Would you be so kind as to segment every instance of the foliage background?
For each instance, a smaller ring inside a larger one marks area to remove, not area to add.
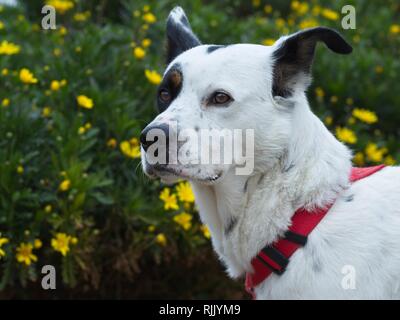
[[[2,7],[0,13],[0,51],[12,43],[20,47],[17,54],[0,53],[0,298],[244,298],[242,284],[228,279],[212,251],[206,230],[199,222],[193,202],[181,194],[174,186],[167,197],[158,198],[164,187],[156,181],[149,181],[142,173],[137,156],[136,138],[146,123],[156,115],[155,102],[157,74],[146,75],[146,70],[161,74],[164,67],[164,26],[169,10],[179,4],[186,10],[193,28],[204,43],[227,44],[241,42],[270,44],[282,34],[317,25],[331,26],[341,31],[353,46],[353,55],[338,57],[319,45],[314,66],[314,81],[307,94],[313,109],[340,138],[351,146],[356,155],[355,162],[360,165],[382,162],[392,164],[400,159],[399,146],[400,97],[399,93],[400,4],[395,0],[283,1],[209,1],[205,0],[157,1],[78,1],[56,0],[52,2],[58,9],[56,30],[42,30],[40,26],[43,1],[29,0],[16,8]],[[58,272],[57,290],[49,292],[40,289],[41,267],[46,264],[54,264]],[[346,4],[354,4],[357,14],[357,28],[353,30],[340,30],[341,8]],[[80,94],[92,99],[93,108],[79,106],[77,98]],[[65,234],[67,251],[64,256],[56,245],[60,234]],[[29,77],[22,81],[20,70],[28,68],[37,82],[29,83]],[[34,256],[28,264],[26,254]],[[65,2],[73,4],[65,11]],[[21,242],[28,250],[21,252]]]

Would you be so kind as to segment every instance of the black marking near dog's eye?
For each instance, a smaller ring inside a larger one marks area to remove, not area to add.
[[[225,228],[225,235],[229,235],[232,232],[238,221],[236,217],[231,217],[227,224]]]
[[[225,48],[228,46],[224,45],[211,45],[207,47],[207,53],[209,54],[219,49]]]
[[[159,112],[165,111],[168,107],[176,98],[179,94],[182,88],[183,82],[183,77],[180,64],[174,64],[170,69],[165,76],[163,80],[158,89],[157,101]],[[164,91],[168,91],[170,98],[168,102],[161,99],[160,94]]]

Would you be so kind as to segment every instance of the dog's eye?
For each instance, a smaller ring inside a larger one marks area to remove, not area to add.
[[[171,96],[168,90],[164,89],[163,89],[161,90],[160,90],[159,94],[159,98],[162,102],[166,103],[170,102],[171,98]]]
[[[212,98],[212,103],[218,105],[225,104],[231,101],[232,101],[232,99],[229,95],[224,92],[223,92],[217,91],[219,92],[215,92]]]

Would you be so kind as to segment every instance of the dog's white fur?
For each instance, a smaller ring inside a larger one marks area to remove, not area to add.
[[[158,116],[152,123],[167,123],[172,119],[178,121],[180,129],[198,126],[205,128],[253,128],[255,132],[255,169],[251,177],[234,175],[235,165],[209,166],[202,165],[199,173],[196,167],[180,168],[182,175],[191,181],[201,219],[210,229],[213,247],[225,265],[230,276],[236,278],[252,271],[251,260],[265,245],[273,242],[287,230],[295,210],[301,207],[309,209],[323,206],[335,200],[334,204],[326,216],[310,235],[306,246],[296,251],[292,257],[285,273],[280,276],[273,274],[256,288],[255,292],[258,299],[364,299],[400,298],[400,169],[395,167],[388,167],[369,177],[350,185],[351,151],[335,138],[311,111],[304,92],[308,83],[302,78],[294,86],[294,93],[290,99],[272,97],[272,54],[284,38],[271,47],[245,44],[240,44],[217,50],[211,54],[206,53],[207,46],[198,46],[179,55],[169,66],[180,63],[184,79],[182,91],[170,107]],[[211,91],[224,87],[236,100],[227,108],[208,108],[202,105],[202,99]],[[347,271],[355,272],[355,288],[346,288]],[[205,179],[218,171],[224,173],[215,183],[206,183]],[[180,23],[183,11],[175,8],[170,17]],[[144,171],[151,172],[146,162],[146,154],[142,151]],[[236,219],[236,224],[230,233],[226,233],[226,227]],[[167,180],[172,176],[151,171]]]

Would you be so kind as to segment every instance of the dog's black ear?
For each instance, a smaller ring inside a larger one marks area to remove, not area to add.
[[[201,43],[197,37],[193,32],[184,11],[181,7],[175,7],[170,13],[167,22],[167,62],[168,64],[177,56],[183,52],[199,45],[201,45]]]
[[[279,96],[286,97],[291,96],[295,88],[301,87],[304,91],[309,84],[311,78],[310,76],[312,63],[317,42],[321,41],[332,51],[339,54],[348,54],[352,52],[352,48],[338,32],[332,29],[324,27],[315,27],[298,32],[285,38],[277,43],[278,48],[274,51],[273,56],[274,61],[273,70],[273,83],[272,90],[273,96]]]

